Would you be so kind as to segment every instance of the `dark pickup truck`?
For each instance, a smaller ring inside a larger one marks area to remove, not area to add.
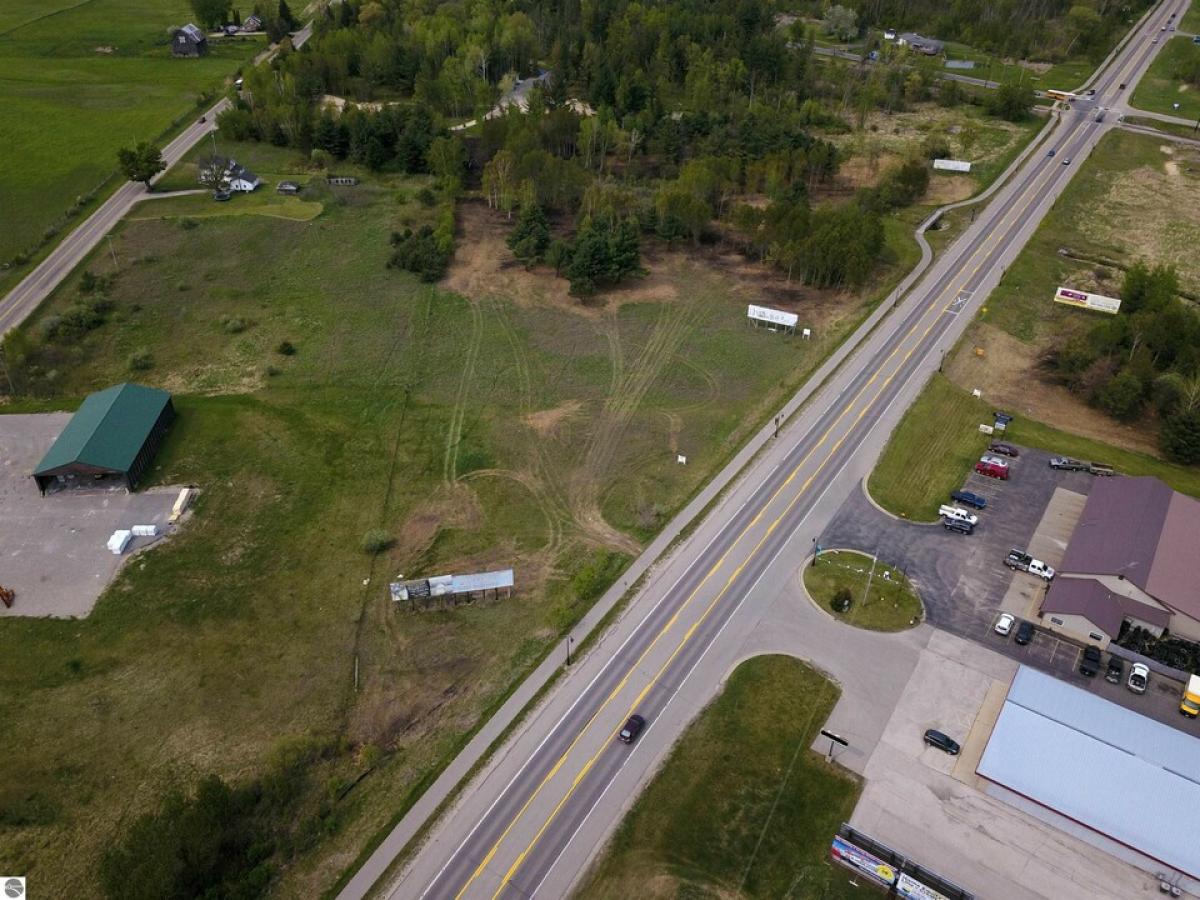
[[[1084,471],[1096,476],[1111,476],[1115,474],[1113,465],[1097,462],[1090,462],[1067,457],[1052,457],[1049,462],[1050,467],[1058,470],[1071,471]]]
[[[1102,660],[1101,652],[1097,646],[1090,645],[1084,648],[1079,668],[1080,673],[1088,677],[1094,677],[1099,670]]]

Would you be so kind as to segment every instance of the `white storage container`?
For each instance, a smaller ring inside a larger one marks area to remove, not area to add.
[[[108,549],[115,555],[121,555],[127,547],[133,536],[131,530],[117,530],[112,535],[108,541]]]

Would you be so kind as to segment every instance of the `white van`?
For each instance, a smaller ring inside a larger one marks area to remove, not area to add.
[[[947,519],[955,520],[964,522],[974,526],[978,521],[978,517],[964,509],[958,507],[947,505],[942,505],[939,509],[939,515]]]

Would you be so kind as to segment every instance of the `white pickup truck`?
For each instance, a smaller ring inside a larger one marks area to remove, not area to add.
[[[1013,569],[1027,572],[1042,578],[1047,581],[1052,580],[1056,574],[1054,569],[1044,562],[1035,558],[1023,551],[1014,549],[1009,552],[1004,561],[1005,565]]]
[[[941,505],[939,509],[939,515],[945,519],[956,520],[975,526],[978,522],[978,516],[969,512],[962,508],[949,505]]]

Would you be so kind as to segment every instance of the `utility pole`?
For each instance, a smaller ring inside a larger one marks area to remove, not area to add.
[[[119,266],[111,238],[111,232],[106,236],[114,268],[114,271],[119,270]]]

